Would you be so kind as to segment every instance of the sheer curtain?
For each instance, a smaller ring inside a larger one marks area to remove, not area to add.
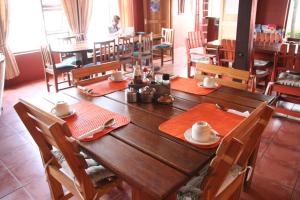
[[[93,4],[93,0],[61,0],[64,10],[66,16],[71,30],[74,34],[77,34],[82,33],[86,35],[87,33],[90,20],[92,13]]]
[[[125,29],[127,27],[133,27],[134,25],[133,7],[133,0],[119,0],[119,10],[121,21],[121,27]]]
[[[89,28],[87,36],[89,40],[94,41],[98,41],[104,38],[107,38],[108,34],[108,28],[112,23],[112,19],[114,15],[120,15],[119,9],[118,0],[94,0],[93,5],[93,9]]]

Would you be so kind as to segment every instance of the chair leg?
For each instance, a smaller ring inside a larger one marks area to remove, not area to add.
[[[172,58],[172,64],[174,64],[174,48],[173,46],[171,50]]]
[[[45,80],[47,88],[47,91],[50,92],[49,78],[49,75],[46,71],[45,73]]]
[[[71,73],[67,72],[68,84],[70,87],[71,85],[71,81],[70,74]]]
[[[164,50],[162,49],[160,50],[161,56],[161,68],[163,66],[163,62]]]
[[[55,92],[58,92],[58,78],[56,74],[54,73],[53,77],[54,79]]]
[[[192,64],[188,63],[187,68],[187,75],[190,79],[191,75],[191,65]]]
[[[61,183],[57,181],[57,180],[47,173],[47,180],[50,190],[52,198],[52,199],[57,200],[63,199],[61,198],[65,196],[64,195],[63,189]]]

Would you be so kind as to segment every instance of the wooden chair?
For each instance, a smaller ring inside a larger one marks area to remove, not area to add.
[[[86,65],[84,66],[93,66],[93,65],[102,63],[111,62],[116,60],[117,52],[117,48],[115,40],[108,40],[110,41],[94,42],[93,54],[92,52],[92,54],[93,62]]]
[[[113,61],[115,62],[110,62],[102,64],[86,67],[82,68],[78,68],[71,71],[73,79],[73,84],[76,86],[82,86],[101,81],[105,80],[111,75],[106,72],[112,71],[116,71],[121,69],[121,63],[118,61]]]
[[[214,65],[201,63],[197,63],[196,68],[196,70],[195,79],[202,80],[206,75],[212,76],[217,78],[216,81],[218,84],[234,88],[243,90],[247,90],[252,87],[253,81],[253,77],[250,76],[250,72],[242,70]]]
[[[159,51],[159,55],[161,59],[161,66],[163,66],[163,63],[166,62],[171,61],[169,60],[164,61],[164,54],[165,50],[170,50],[171,60],[173,64],[174,62],[174,29],[166,28],[162,28],[161,34],[162,38],[161,39],[161,43],[153,46],[154,51]]]
[[[132,59],[133,63],[138,62],[141,67],[142,65],[142,61],[145,60],[150,63],[148,64],[153,67],[153,34],[151,33],[149,34],[145,34],[141,35],[141,33],[138,37],[134,37],[134,43],[136,43],[137,41],[138,51],[133,51]]]
[[[68,199],[73,196],[79,199],[91,200],[101,198],[99,197],[108,192],[115,187],[120,185],[121,182],[113,173],[106,169],[90,157],[85,153],[81,152],[79,145],[76,140],[73,139],[70,131],[65,121],[50,114],[22,100],[13,106],[39,148],[41,156],[45,169],[52,198],[56,200],[63,199]],[[69,192],[65,194],[62,186],[64,186]]]
[[[281,107],[278,103],[281,101],[292,102],[290,103],[300,104],[300,45],[295,44],[291,43],[292,44],[282,44],[280,52],[276,58],[276,61],[274,65],[272,77],[272,81],[269,84],[266,93],[270,95],[274,92],[276,92],[276,97],[272,104],[277,112],[296,117],[300,117],[300,112],[295,111],[291,110]]]
[[[221,66],[227,66],[232,67],[233,63],[235,59],[235,52],[236,42],[235,40],[223,39],[221,41],[221,46],[218,50],[218,65]]]
[[[256,32],[256,36],[254,40],[257,42],[275,43],[277,43],[282,42],[282,38],[281,34],[280,34],[276,32],[277,33],[262,33],[258,32],[257,34]]]
[[[133,37],[119,37],[118,40],[118,59],[123,67],[124,71],[126,71],[126,64],[130,64],[133,65],[132,57],[134,50],[134,48]]]
[[[177,199],[188,199],[189,196],[192,199],[239,199],[240,193],[243,187],[246,189],[250,187],[253,171],[255,167],[256,158],[261,136],[271,117],[273,112],[272,108],[268,107],[266,103],[262,103],[258,108],[253,111],[249,117],[245,119],[224,138],[219,146],[214,159],[205,167],[199,172],[199,176],[192,178],[187,185],[181,188],[177,196]],[[200,186],[200,192],[199,189],[199,184]]]
[[[191,68],[196,66],[196,63],[201,62],[207,62],[207,61],[211,64],[213,64],[213,59],[216,58],[216,55],[208,54],[207,51],[206,45],[202,37],[202,33],[199,31],[197,32],[188,32],[188,37],[185,42],[187,58],[187,71],[188,77],[191,77]]]
[[[41,47],[41,52],[44,69],[45,75],[45,79],[47,87],[48,92],[50,92],[50,86],[52,86],[49,82],[50,76],[53,76],[54,82],[55,91],[57,92],[60,90],[59,89],[58,85],[62,83],[68,82],[69,87],[63,88],[65,89],[70,87],[71,85],[71,81],[70,77],[69,72],[77,66],[71,64],[65,63],[55,63],[54,59],[52,54],[50,45],[44,45],[42,46]],[[63,74],[67,74],[67,81],[64,81],[64,80],[60,82],[58,80],[58,76]]]

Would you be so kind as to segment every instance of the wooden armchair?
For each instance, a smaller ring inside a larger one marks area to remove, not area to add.
[[[170,50],[171,60],[173,64],[174,62],[174,29],[166,28],[162,28],[161,34],[162,36],[161,43],[153,46],[154,50],[158,50],[159,51],[159,55],[161,59],[161,66],[163,66],[163,63],[166,62],[171,61],[169,60],[164,61],[164,54],[165,50]]]
[[[276,92],[276,97],[272,104],[277,112],[296,117],[300,117],[300,112],[295,111],[291,110],[281,107],[278,103],[281,101],[285,101],[293,103],[300,104],[300,45],[295,44],[291,43],[292,44],[282,44],[280,52],[276,58],[276,61],[274,65],[272,77],[272,81],[268,85],[268,87],[265,93],[270,95],[274,92]]]
[[[263,33],[257,32],[259,33],[256,33],[255,41],[258,42],[274,43],[277,43],[282,42],[282,37],[279,33],[275,32],[277,33]]]
[[[68,199],[73,196],[79,199],[93,200],[99,198],[104,194],[108,192],[116,186],[119,186],[121,182],[115,175],[80,150],[79,144],[73,139],[69,129],[65,121],[50,114],[22,100],[14,106],[16,111],[31,135],[39,148],[47,177],[52,199],[58,200],[63,199]],[[65,194],[62,186],[64,186],[69,192]]]
[[[132,55],[132,59],[133,63],[138,62],[141,67],[142,65],[142,61],[145,60],[149,62],[149,65],[153,67],[153,34],[151,33],[149,34],[144,34],[134,38],[134,43],[137,42],[138,50],[139,51],[134,51]],[[138,39],[137,41],[135,40]]]
[[[273,111],[266,103],[262,103],[255,111],[253,111],[249,117],[245,119],[224,138],[219,146],[214,159],[205,167],[200,171],[198,176],[192,178],[185,186],[181,188],[177,194],[177,200],[188,199],[239,199],[240,193],[243,187],[250,187],[253,171],[255,167],[256,158],[260,142],[260,138],[272,115]]]
[[[225,67],[207,64],[201,63],[197,63],[196,68],[196,70],[195,79],[202,80],[207,75],[215,77],[218,84],[238,89],[245,90],[251,89],[253,84],[253,77],[251,77],[249,72],[232,68]]]
[[[213,64],[213,61],[215,57],[216,59],[216,55],[208,54],[205,42],[203,41],[202,34],[199,30],[198,32],[188,32],[188,37],[185,42],[186,47],[187,61],[187,73],[188,77],[191,77],[191,68],[196,66],[196,63],[201,62],[207,62],[211,64]]]
[[[70,87],[65,87],[64,89],[71,87],[71,81],[70,77],[69,72],[76,67],[75,65],[62,62],[63,63],[55,63],[52,53],[50,45],[44,45],[42,46],[41,47],[41,52],[44,69],[45,75],[45,79],[47,87],[48,92],[50,92],[50,86],[52,86],[49,81],[50,81],[50,76],[53,76],[54,82],[55,91],[58,92],[59,90],[59,84],[65,83],[68,82],[68,86]],[[59,75],[65,75],[63,74],[67,74],[67,81],[59,81],[58,78]]]
[[[118,59],[123,67],[124,71],[126,71],[126,64],[130,64],[133,65],[132,57],[134,50],[134,48],[133,37],[129,37],[125,36],[127,37],[119,37],[118,40]]]
[[[113,61],[115,62],[110,62],[102,64],[92,66],[81,68],[75,69],[71,71],[73,79],[73,84],[76,86],[82,86],[90,84],[108,79],[108,77],[112,74],[110,74],[106,72],[112,71],[116,71],[121,70],[121,63],[118,61]]]
[[[235,40],[223,39],[221,41],[221,46],[218,50],[218,64],[219,66],[223,66],[232,67],[235,57],[235,52],[236,42]]]

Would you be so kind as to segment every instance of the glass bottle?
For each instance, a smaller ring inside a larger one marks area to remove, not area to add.
[[[142,82],[142,71],[140,65],[139,66],[137,61],[136,64],[134,67],[133,76],[133,80],[134,84],[142,84],[143,80]]]

